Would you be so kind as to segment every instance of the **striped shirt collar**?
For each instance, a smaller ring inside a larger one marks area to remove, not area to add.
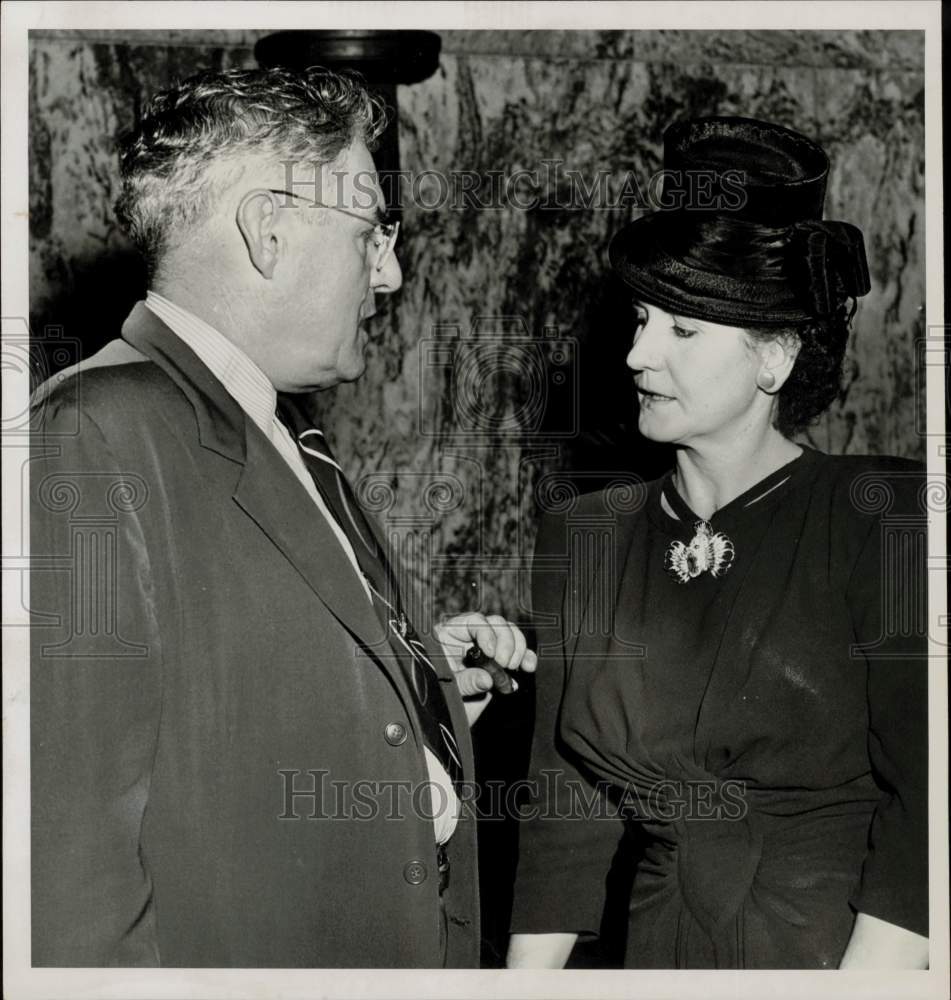
[[[155,292],[148,290],[145,305],[163,322],[193,351],[265,435],[270,439],[276,406],[276,391],[263,371],[241,350],[217,330],[188,311]]]

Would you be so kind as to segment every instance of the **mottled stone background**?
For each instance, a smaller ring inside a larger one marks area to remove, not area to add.
[[[431,603],[446,611],[474,606],[518,616],[525,603],[523,564],[533,541],[537,502],[558,496],[565,471],[582,487],[658,472],[670,458],[636,436],[630,378],[622,363],[628,342],[627,316],[605,263],[608,237],[631,215],[630,209],[464,209],[442,201],[439,181],[423,173],[538,171],[542,192],[566,202],[570,170],[590,185],[600,171],[618,181],[630,172],[643,183],[660,167],[661,134],[672,120],[686,114],[731,113],[773,119],[818,138],[834,160],[827,216],[856,222],[866,234],[873,286],[857,317],[847,386],[831,412],[808,435],[813,445],[832,452],[887,453],[922,458],[915,344],[923,335],[924,253],[923,34],[914,32],[656,31],[569,32],[446,31],[439,69],[429,80],[398,90],[401,166],[417,180],[404,189],[404,227],[399,249],[406,284],[375,321],[367,374],[359,383],[321,395],[316,405],[343,464],[399,542],[422,599],[416,616],[425,628]],[[257,32],[43,32],[31,33],[31,322],[37,335],[56,326],[90,352],[112,337],[144,286],[142,271],[115,221],[116,133],[134,124],[148,95],[181,77],[208,67],[253,66]],[[511,827],[482,838],[488,965],[504,946]],[[523,695],[489,708],[496,722],[481,722],[483,774],[517,774],[524,756],[520,706]],[[510,761],[492,749],[509,739]],[[549,183],[556,159],[563,174]]]
[[[535,171],[543,194],[567,206],[572,170],[590,187],[600,171],[618,181],[630,172],[642,185],[660,165],[661,132],[683,114],[733,113],[773,119],[819,138],[834,160],[827,216],[853,220],[865,230],[874,285],[856,320],[849,376],[842,398],[808,437],[823,450],[921,456],[914,343],[924,330],[923,37],[917,32],[445,31],[439,70],[427,81],[398,90],[401,167],[414,178],[401,186],[405,213],[400,249],[405,288],[376,322],[367,375],[361,382],[324,395],[318,405],[343,463],[403,543],[411,577],[449,609],[474,605],[516,613],[524,598],[515,565],[531,546],[536,500],[553,487],[550,472],[567,469],[582,486],[599,484],[610,471],[652,474],[668,459],[636,437],[629,378],[623,365],[628,323],[605,263],[608,238],[631,214],[631,208],[584,209],[458,208],[432,173]],[[110,337],[143,287],[142,273],[114,219],[116,133],[133,125],[150,93],[203,67],[253,66],[254,32],[49,32],[33,32],[31,59],[31,319],[35,332],[54,324],[92,350]]]

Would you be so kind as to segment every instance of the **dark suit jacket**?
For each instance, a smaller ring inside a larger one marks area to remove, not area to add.
[[[65,379],[37,403],[38,426],[31,466],[33,655],[31,676],[33,964],[42,966],[429,967],[441,965],[440,926],[433,826],[411,793],[428,780],[419,731],[404,680],[359,581],[334,535],[282,458],[199,359],[140,303],[104,356],[106,361]],[[478,964],[478,909],[473,820],[464,817],[451,843],[452,880],[446,900],[449,966]],[[433,647],[469,777],[473,764],[464,711],[444,657]],[[393,722],[406,727],[407,739],[393,740]]]

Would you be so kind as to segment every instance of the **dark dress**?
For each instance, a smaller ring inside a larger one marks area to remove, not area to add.
[[[706,572],[681,584],[664,568],[665,554],[673,541],[690,542],[697,519],[665,477],[639,490],[609,490],[580,498],[570,510],[546,515],[541,526],[532,573],[540,653],[531,778],[538,793],[521,829],[512,932],[599,932],[612,867],[636,866],[628,906],[626,968],[835,968],[847,944],[856,910],[927,935],[927,693],[924,476],[920,466],[902,460],[827,456],[809,449],[712,516],[711,529],[727,534],[735,546],[734,564],[718,579]],[[662,492],[677,516],[664,512]]]

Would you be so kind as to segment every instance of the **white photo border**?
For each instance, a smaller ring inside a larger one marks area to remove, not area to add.
[[[3,441],[3,720],[4,813],[3,820],[4,993],[7,998],[260,998],[365,997],[426,998],[497,996],[535,998],[715,998],[859,997],[885,1000],[947,997],[948,974],[948,702],[946,649],[933,644],[930,665],[930,773],[931,969],[920,972],[598,971],[423,970],[344,970],[30,969],[29,804],[29,631],[25,622],[26,574],[22,572],[29,551],[21,483],[29,449],[22,443]],[[922,30],[925,34],[927,332],[931,338],[944,336],[941,9],[940,0],[896,0],[892,2],[605,2],[601,3],[243,2],[8,2],[2,5],[2,203],[1,207],[3,344],[21,332],[28,316],[28,178],[27,159],[28,31],[32,29],[115,30],[134,29],[256,29],[393,27],[435,29],[614,29],[707,28],[711,29]],[[927,472],[937,479],[947,474],[945,366],[927,365]],[[930,534],[930,620],[947,628],[947,521],[936,516]],[[27,372],[3,370],[4,413],[25,411],[29,390]]]

